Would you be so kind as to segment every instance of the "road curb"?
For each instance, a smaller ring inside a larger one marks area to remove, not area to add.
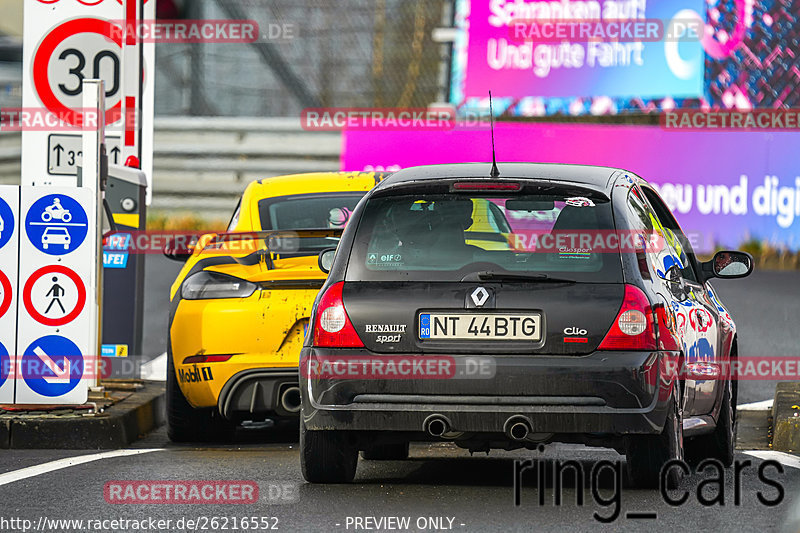
[[[159,382],[145,382],[145,387],[124,400],[107,408],[103,413],[95,416],[44,417],[35,415],[21,415],[0,419],[0,449],[117,449],[128,445],[165,422],[165,385]]]
[[[772,408],[773,426],[773,450],[788,452],[800,451],[800,382],[783,382],[777,384]]]

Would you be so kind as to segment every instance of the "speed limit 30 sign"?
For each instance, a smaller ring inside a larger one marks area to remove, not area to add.
[[[141,85],[141,110],[136,118],[142,135],[136,140],[141,143],[141,168],[148,177],[152,176],[153,109],[155,43],[142,43],[142,66],[138,65],[138,58],[124,52],[123,26],[131,12],[131,6],[136,6],[135,14],[146,20],[155,19],[155,1],[145,0],[142,14],[142,0],[28,0],[24,6],[23,107],[28,113],[42,115],[41,127],[23,125],[22,185],[76,186],[77,167],[82,163],[82,154],[72,150],[77,157],[68,157],[67,147],[80,145],[80,125],[92,122],[91,116],[82,109],[83,80],[100,78],[105,82],[107,137],[117,139],[117,151],[124,148],[118,140],[126,134],[124,107],[132,102],[126,86]],[[141,72],[140,79],[125,80],[130,65],[124,65],[123,56],[128,62],[137,61],[132,72]],[[119,164],[125,162],[118,154],[109,162]],[[52,142],[52,134],[60,135],[59,142]],[[69,131],[69,127],[77,127],[76,131]]]

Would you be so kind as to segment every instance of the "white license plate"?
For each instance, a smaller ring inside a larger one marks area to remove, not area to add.
[[[440,339],[461,340],[480,340],[503,341],[519,340],[536,342],[541,340],[541,314],[483,314],[461,313],[421,313],[419,319],[419,335],[422,340]]]

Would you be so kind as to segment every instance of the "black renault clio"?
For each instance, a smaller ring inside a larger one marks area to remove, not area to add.
[[[654,188],[631,172],[604,167],[503,163],[497,173],[489,163],[418,167],[397,172],[370,192],[356,208],[337,248],[321,253],[320,266],[331,274],[318,296],[300,361],[302,399],[301,456],[303,474],[309,482],[348,482],[354,478],[360,450],[364,459],[401,459],[407,457],[409,441],[447,440],[472,451],[537,447],[540,443],[569,442],[611,447],[626,455],[630,479],[639,486],[656,486],[665,463],[684,459],[684,450],[732,464],[737,385],[728,372],[737,352],[736,326],[707,281],[714,277],[744,277],[752,271],[752,257],[742,252],[720,252],[708,263],[699,263],[686,236]],[[663,477],[670,486],[678,482],[682,470],[671,467]]]

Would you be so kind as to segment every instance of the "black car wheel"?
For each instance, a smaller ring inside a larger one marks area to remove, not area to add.
[[[345,432],[328,430],[324,431],[311,431],[306,429],[301,414],[300,431],[300,446],[301,468],[303,476],[310,483],[349,483],[354,479],[358,461],[358,451]]]
[[[362,458],[366,460],[404,460],[408,458],[409,450],[409,443],[397,443],[374,446],[368,448],[362,451],[361,454]]]
[[[630,439],[626,455],[628,476],[634,487],[642,488],[658,488],[662,469],[666,463],[672,460],[684,461],[684,453],[681,398],[680,386],[676,385],[673,390],[671,405],[662,433],[656,435],[636,436]],[[676,488],[683,476],[683,471],[678,467],[672,467],[666,475],[666,487],[670,489]]]
[[[729,467],[733,464],[736,438],[736,428],[735,424],[736,412],[736,402],[733,382],[729,379],[725,382],[722,403],[719,413],[716,427],[713,433],[698,437],[690,443],[693,457],[698,461],[708,458],[718,459],[725,467]]]
[[[167,365],[166,395],[167,433],[172,442],[193,442],[226,441],[233,437],[236,425],[222,417],[215,408],[196,408],[190,405],[184,396],[178,384],[173,362],[171,350],[168,350]]]

